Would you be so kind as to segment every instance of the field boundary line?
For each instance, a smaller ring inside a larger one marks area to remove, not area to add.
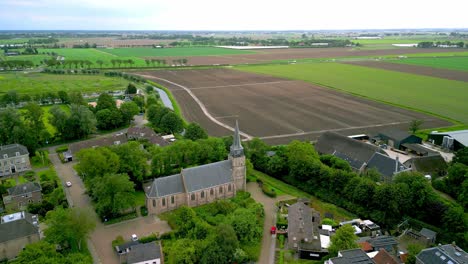
[[[271,139],[282,138],[298,136],[305,135],[315,134],[327,132],[333,132],[350,130],[357,129],[371,128],[387,126],[392,125],[408,124],[412,122],[413,121],[404,121],[400,122],[396,122],[386,123],[371,125],[361,126],[357,126],[342,128],[332,129],[328,129],[313,131],[295,133],[278,135],[270,136],[258,137],[261,139]],[[433,121],[436,119],[426,119],[423,121]]]
[[[205,89],[209,89],[224,88],[231,87],[250,86],[258,85],[271,84],[285,83],[294,82],[298,82],[295,80],[284,80],[280,81],[264,82],[253,83],[241,84],[228,85],[216,86],[198,87],[189,88],[190,90]]]
[[[190,89],[184,86],[165,79],[153,76],[143,75],[139,75],[147,78],[160,80],[184,89],[194,100],[199,106],[205,115],[213,122],[229,130],[234,132],[235,130],[234,128],[218,120],[214,117],[209,112],[205,106],[198,97],[195,94],[194,95]],[[253,138],[252,136],[241,131],[238,133],[243,136],[247,138],[247,140],[251,140]]]
[[[110,55],[114,57],[120,57],[114,54],[109,53],[98,49],[96,48],[94,48],[95,51],[105,54]]]

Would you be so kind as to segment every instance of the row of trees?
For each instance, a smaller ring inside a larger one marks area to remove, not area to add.
[[[4,61],[0,61],[0,68],[11,70],[22,69],[34,67],[34,63],[32,61],[26,60],[6,60]]]
[[[419,42],[417,46],[419,48],[435,48],[439,47],[450,46],[448,47],[454,46],[459,48],[468,47],[468,44],[466,44],[462,41],[458,42],[444,41],[440,41],[434,42],[430,41],[426,41],[424,42]]]
[[[22,102],[24,103],[33,102],[41,104],[53,104],[57,102],[64,104],[85,104],[84,100],[80,92],[72,92],[68,93],[62,90],[57,92],[51,91],[43,93],[37,93],[32,95],[26,94],[18,94],[18,92],[14,90],[10,90],[0,98],[0,106],[4,107],[8,106],[12,106],[16,107]]]
[[[467,246],[466,230],[468,230],[468,223],[462,207],[456,204],[447,202],[441,198],[435,193],[430,184],[421,174],[409,172],[401,173],[395,177],[392,183],[375,183],[376,177],[367,174],[359,175],[349,170],[348,166],[339,163],[333,162],[326,157],[321,159],[311,144],[295,141],[286,146],[269,147],[259,140],[255,139],[247,144],[247,155],[252,161],[255,168],[295,186],[322,199],[340,206],[365,218],[370,218],[386,227],[393,227],[405,217],[410,217],[440,228],[438,237],[445,242],[457,241],[463,248]],[[270,157],[265,154],[268,150],[273,150],[277,153]]]
[[[146,104],[146,112],[147,118],[150,123],[155,130],[159,132],[168,133],[181,133],[184,128],[184,124],[182,118],[173,111],[161,104],[159,100],[158,100],[152,95],[148,96]]]

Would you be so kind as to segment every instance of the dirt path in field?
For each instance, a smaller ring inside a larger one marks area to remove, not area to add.
[[[162,78],[152,76],[144,75],[140,75],[143,77],[156,79],[176,86],[181,88],[187,92],[200,107],[205,115],[213,122],[225,128],[234,132],[234,128],[218,120],[210,114],[210,113],[205,106],[192,91],[188,88],[184,86],[170,81]],[[245,133],[240,131],[240,135],[248,139],[252,139],[253,137]]]
[[[468,82],[468,72],[466,71],[451,70],[424,66],[411,65],[407,64],[386,62],[387,61],[354,61],[352,62],[345,62],[345,64],[349,64],[368,67],[401,72],[406,73],[421,75],[446,79],[459,81]]]

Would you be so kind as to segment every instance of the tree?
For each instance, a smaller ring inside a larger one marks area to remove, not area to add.
[[[50,109],[49,110],[50,115],[49,118],[49,123],[56,128],[58,134],[61,136],[66,132],[67,120],[69,118],[67,113],[61,108],[57,105],[55,105]]]
[[[81,105],[87,105],[81,93],[82,92],[77,91],[73,91],[69,93],[69,100],[70,104]]]
[[[126,102],[122,104],[121,103],[120,110],[122,118],[122,123],[125,124],[130,124],[130,122],[134,119],[132,118],[140,112],[140,108],[139,107],[135,102],[131,101],[130,102]]]
[[[418,244],[409,244],[408,247],[408,255],[405,264],[415,264],[416,262],[416,257],[424,248],[422,245]]]
[[[137,93],[137,89],[135,85],[131,83],[129,83],[125,92],[127,94],[135,94]]]
[[[103,93],[99,95],[96,106],[96,111],[102,110],[105,109],[109,109],[114,110],[112,109],[117,109],[116,104],[114,98],[110,95],[106,93]]]
[[[236,234],[234,230],[230,225],[221,223],[217,226],[213,236],[208,239],[206,248],[203,251],[201,258],[201,263],[213,264],[217,264],[230,263],[233,261],[235,252],[238,247],[239,243],[237,239]]]
[[[331,241],[330,245],[328,249],[330,256],[337,256],[338,252],[339,251],[349,249],[359,248],[358,244],[356,243],[357,237],[354,233],[355,231],[353,227],[351,225],[347,224],[348,225],[344,225],[337,230],[335,235],[331,237]]]
[[[62,91],[58,91],[58,94],[57,92],[59,98],[63,104],[67,104],[70,103],[70,99],[68,94],[65,91],[61,90]]]
[[[120,111],[116,108],[105,108],[107,109],[102,109],[97,111],[96,113],[97,127],[102,130],[107,130],[116,128],[121,126],[123,122],[122,121],[122,115]]]
[[[48,212],[46,218],[47,228],[45,231],[47,241],[61,245],[65,247],[70,247],[74,251],[80,251],[84,248],[86,248],[86,239],[95,226],[95,222],[90,211],[82,208],[72,208],[64,209],[60,207]]]
[[[199,139],[204,139],[208,138],[207,132],[198,124],[196,123],[190,123],[187,127],[185,134],[185,138],[190,140],[195,141]]]
[[[95,131],[97,122],[95,116],[88,107],[81,105],[72,105],[70,109],[70,115],[68,119],[67,119],[65,131],[69,132],[64,135],[66,139],[78,139],[86,137]]]
[[[43,240],[38,242],[27,245],[20,253],[16,259],[14,263],[23,264],[44,264],[42,263],[52,264],[63,263],[64,261],[63,256],[56,251],[55,245],[49,243]]]
[[[157,104],[151,104],[147,109],[147,118],[148,120],[153,126],[158,127],[160,126],[161,120],[163,116],[164,116],[171,111],[167,108],[156,103]],[[147,103],[148,105],[148,101],[147,99]]]
[[[97,60],[96,63],[97,64],[99,65],[102,70],[102,66],[104,62],[101,60]]]
[[[169,112],[162,117],[160,122],[159,127],[163,132],[168,133],[178,133],[182,132],[183,128],[183,122],[181,118],[176,114],[172,112]]]
[[[169,252],[170,258],[170,264],[192,264],[199,263],[199,258],[198,253],[199,249],[197,250],[199,247],[197,240],[187,239],[177,239],[171,247]]]
[[[118,215],[125,210],[135,206],[135,194],[134,183],[129,178],[128,174],[107,174],[100,178],[93,178],[92,191],[93,197],[96,202],[96,210],[99,215],[104,218],[117,216]]]
[[[454,163],[460,163],[465,165],[468,166],[468,147],[466,147],[461,149],[456,152],[454,157],[452,161]]]
[[[195,211],[191,208],[186,206],[183,206],[178,209],[178,212],[176,218],[175,223],[178,229],[178,231],[182,237],[186,237],[190,231],[190,230],[194,228],[195,224],[196,215]]]
[[[420,128],[423,123],[423,121],[421,120],[412,120],[410,124],[409,129],[412,133],[413,134],[415,134]]]
[[[140,143],[136,142],[128,142],[128,143],[112,147],[111,149],[119,156],[120,164],[119,172],[128,174],[131,180],[138,184],[142,183],[148,169],[147,160],[148,160],[147,155],[145,150],[140,147]]]
[[[231,217],[229,222],[232,227],[236,233],[238,240],[242,243],[247,243],[253,241],[257,241],[261,239],[262,233],[262,229],[258,223],[258,219],[257,219],[256,215],[249,210],[244,208],[240,208],[235,210]]]
[[[85,183],[89,183],[89,179],[90,180],[95,177],[101,177],[106,174],[110,174],[117,173],[120,168],[120,160],[118,155],[114,152],[107,148],[101,147],[103,148],[91,148],[80,150],[77,154],[77,156],[80,161],[77,168],[78,172],[82,175],[86,175],[84,177]]]

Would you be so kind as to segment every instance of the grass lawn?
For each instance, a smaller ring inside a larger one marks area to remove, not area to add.
[[[324,202],[309,194],[298,189],[297,188],[277,179],[258,171],[253,170],[250,176],[256,178],[261,179],[265,183],[272,187],[279,192],[283,194],[286,194],[297,197],[305,197],[310,199],[313,208],[321,213],[322,217],[326,212],[332,213],[335,219],[339,221],[344,220],[349,220],[357,217],[355,215],[347,211],[332,204]]]
[[[135,196],[136,200],[136,204],[137,208],[139,206],[145,206],[146,197],[144,191],[136,191]]]
[[[136,63],[132,66],[147,66],[144,60],[140,58],[133,56],[124,56],[126,55],[119,56],[106,52],[100,49],[92,49],[94,48],[82,49],[65,48],[61,49],[40,49],[38,50],[40,54],[49,52],[50,53],[54,52],[60,55],[65,57],[65,60],[88,60],[95,64],[91,67],[100,68],[96,63],[97,60],[103,60],[103,67],[112,67],[111,60],[115,59],[126,60],[131,59]]]
[[[239,66],[235,69],[291,79],[301,80],[375,100],[384,102],[398,106],[416,110],[458,121],[468,124],[468,83],[424,76],[359,66],[335,63],[311,63],[307,64],[281,65],[251,66]]]
[[[26,55],[10,56],[6,56],[0,55],[0,60],[6,60],[8,61],[13,60],[17,60],[32,61],[33,62],[35,66],[37,66],[41,65],[43,60],[51,58],[49,57],[51,56],[40,54],[36,55]]]
[[[387,61],[389,62],[407,64],[422,66],[426,66],[430,67],[447,69],[456,70],[468,71],[468,57],[438,57],[434,58],[408,58],[399,60],[391,61]]]
[[[222,55],[245,54],[252,53],[256,53],[251,51],[228,49],[212,47],[181,47],[179,48],[128,48],[106,49],[99,49],[99,51],[110,54],[120,57],[127,57],[131,56],[140,57],[156,57],[179,56],[201,56]]]
[[[114,78],[96,75],[61,75],[37,73],[27,73],[18,72],[14,73],[10,73],[0,74],[0,95],[10,90],[15,90],[20,94],[26,94],[33,95],[38,93],[55,92],[62,90],[68,92],[72,91],[91,92],[117,90],[124,90],[127,86],[129,81],[125,80],[122,78]]]

